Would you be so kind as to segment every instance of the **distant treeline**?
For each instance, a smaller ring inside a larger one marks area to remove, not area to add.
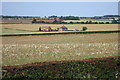
[[[63,20],[80,20],[80,18],[79,17],[69,16],[64,17],[62,16],[58,19]]]
[[[102,17],[120,17],[120,15],[105,15]]]
[[[35,18],[37,17],[33,16],[0,16],[2,18]],[[36,16],[38,17],[36,18],[41,18],[40,17]]]
[[[55,15],[51,16],[47,16],[49,17],[43,16],[45,17],[35,16],[8,16],[0,15],[0,17],[5,18],[58,18],[62,20],[79,20],[81,18],[89,18],[93,19],[96,18],[109,17],[120,17],[120,15],[109,15],[99,16],[89,17],[85,17],[71,16],[53,16]]]
[[[36,23],[45,24],[120,24],[120,20],[113,20],[110,22],[94,22],[90,21],[78,22],[74,22],[70,21],[70,22],[59,21],[55,20],[52,22],[40,21],[35,20],[37,19],[33,19],[32,23]]]
[[[85,17],[71,16],[59,16],[61,17],[56,16],[52,15],[54,16],[50,16],[46,17],[46,16],[43,18],[36,16],[6,16],[0,15],[0,18],[9,18],[13,19],[11,18],[19,19],[20,18],[25,19],[29,18],[27,19],[31,18],[32,21],[33,19],[32,23],[37,23],[52,24],[120,24],[120,18],[117,17],[120,17],[120,15],[109,15],[99,16],[89,17]],[[71,22],[73,21],[68,22],[64,22],[64,20],[81,20],[82,19],[86,19],[89,21],[75,22]],[[105,19],[112,20],[111,22],[107,21],[109,22],[103,22],[105,21],[101,22],[97,21],[96,22],[91,20],[90,22],[90,19],[93,19],[98,20],[103,19],[104,20]],[[48,22],[43,20],[54,20],[52,22]]]

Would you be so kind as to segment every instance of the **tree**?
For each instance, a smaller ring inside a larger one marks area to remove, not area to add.
[[[106,24],[109,24],[109,22],[106,22]]]
[[[80,20],[79,17],[71,16],[66,16],[64,17],[62,16],[58,19],[63,20]]]
[[[39,31],[41,31],[41,27],[39,27]]]
[[[99,22],[99,24],[104,24],[104,22]]]
[[[82,30],[82,31],[86,31],[87,29],[87,27],[83,27]]]
[[[58,21],[56,20],[52,22],[54,24],[58,24]]]
[[[76,24],[80,24],[80,22],[76,22]]]
[[[85,24],[88,24],[90,22],[86,21]]]
[[[33,19],[32,23],[36,23],[38,21],[35,19]]]
[[[94,22],[94,24],[98,24],[98,22]]]
[[[71,21],[68,23],[73,24],[73,22]]]
[[[85,24],[85,22],[81,22],[81,24]]]
[[[92,21],[89,21],[88,24],[92,24]]]
[[[117,20],[112,20],[112,24],[114,24],[118,23]]]

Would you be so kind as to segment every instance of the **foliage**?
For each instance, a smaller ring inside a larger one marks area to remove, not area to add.
[[[104,23],[107,24],[111,24],[108,22]]]
[[[88,21],[90,20],[65,20],[62,22],[67,22],[69,24],[111,24],[113,22],[109,21],[99,21],[95,20],[91,21],[92,20]]]
[[[69,32],[65,31],[67,32],[61,32],[63,33],[59,32],[55,33],[57,32],[48,33],[44,32],[39,33],[34,31],[31,31],[31,35],[30,33],[26,34],[28,33],[18,34],[4,34],[0,35],[1,36],[24,36],[37,35],[57,35],[64,34],[62,35],[67,34],[85,34],[98,33],[120,33],[120,31],[114,30],[116,31],[88,31],[84,32],[80,31],[81,32],[77,31],[79,32],[73,31]],[[29,32],[30,32],[30,31],[29,30]]]
[[[85,31],[87,30],[87,27],[83,27],[82,30]]]
[[[69,20],[65,19],[67,20],[62,19],[65,21],[60,20],[56,20],[56,19],[55,17],[53,22],[41,21],[43,20],[39,21],[35,20],[37,19],[33,19],[32,23],[36,23],[49,24],[120,24],[120,21],[119,20],[105,21],[99,21],[95,20],[97,21],[90,21],[92,20],[88,21],[84,21],[75,19],[77,20],[72,19],[74,20],[70,19],[71,20],[67,19]]]
[[[57,18],[57,16],[53,15],[54,16],[50,16],[47,18]]]
[[[120,66],[118,62],[120,62],[120,57],[112,57],[110,58],[93,59],[91,59],[84,61],[70,61],[54,63],[46,63],[41,66],[40,63],[36,63],[36,66],[34,63],[34,66],[30,65],[21,67],[15,67],[7,68],[8,72],[3,72],[3,79],[16,79],[18,78],[25,79],[48,78],[82,78],[101,79],[99,78],[105,79],[103,78],[114,80],[117,78],[119,79],[120,78],[119,75],[120,75],[118,71],[120,71]],[[5,69],[4,66],[3,69]]]
[[[52,24],[62,24],[62,21],[58,21],[56,20],[51,23]]]
[[[33,19],[32,23],[36,23],[38,21],[35,19]]]
[[[102,17],[120,17],[120,15],[105,15]]]
[[[60,20],[79,20],[79,17],[72,16],[68,16],[64,17],[62,16],[61,15]]]
[[[112,20],[112,24],[114,24],[118,23],[117,20]]]

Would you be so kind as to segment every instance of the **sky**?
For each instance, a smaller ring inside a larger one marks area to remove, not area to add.
[[[50,16],[54,15],[59,16],[72,16],[89,17],[97,16],[110,15],[118,15],[118,2],[2,2],[2,15],[17,16],[38,16],[42,17],[46,16]]]

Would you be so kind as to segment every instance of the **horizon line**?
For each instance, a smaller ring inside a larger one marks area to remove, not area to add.
[[[104,14],[106,15],[101,15],[89,16],[84,16],[72,15],[60,15],[62,16],[58,15],[49,15],[45,16],[33,15],[0,15],[1,16],[25,16],[30,17],[28,16],[33,17],[44,17],[55,16],[59,17],[63,16],[64,17],[68,16],[81,17],[100,17],[98,16],[102,17],[101,16],[111,15],[115,15],[120,16],[120,14]]]

